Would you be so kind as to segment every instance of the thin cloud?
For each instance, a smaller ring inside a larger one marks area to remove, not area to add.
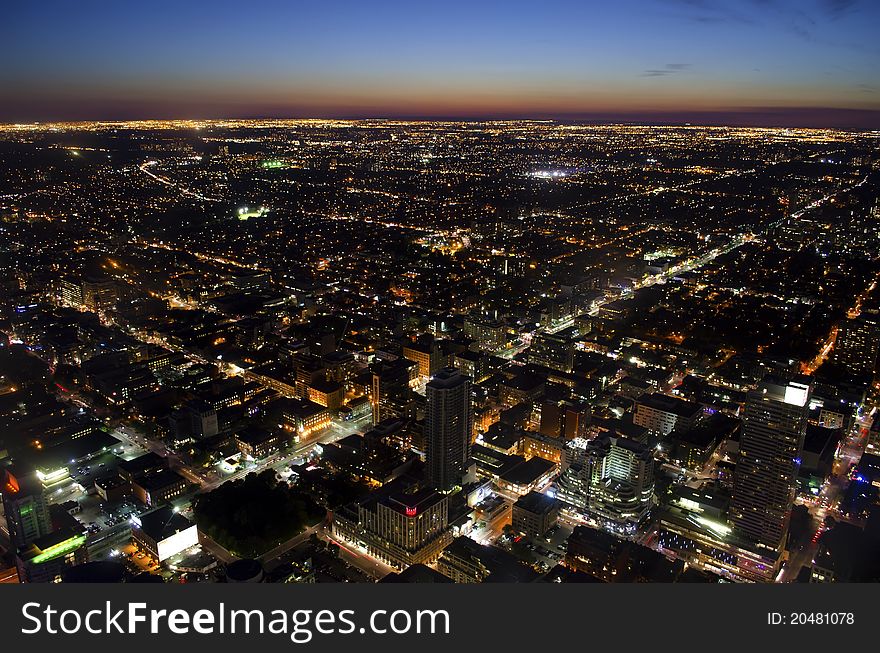
[[[855,0],[823,0],[822,5],[824,10],[829,17],[833,19],[837,19],[849,13],[855,9],[859,3]]]
[[[753,18],[726,3],[722,0],[669,0],[667,4],[675,5],[685,12],[685,17],[690,20],[702,23],[716,23],[731,22],[752,25],[756,22]]]
[[[692,66],[688,63],[667,63],[663,68],[649,69],[642,72],[640,76],[645,77],[661,77],[671,75],[678,74],[687,70]]]
[[[708,0],[660,0],[665,7],[676,9],[680,19],[707,24],[720,23],[737,23],[751,26],[768,25],[782,30],[804,42],[825,47],[844,48],[858,53],[877,54],[880,50],[873,44],[856,43],[848,41],[840,42],[829,40],[824,36],[823,27],[830,21],[835,21],[860,10],[863,3],[859,0],[815,0],[809,3],[798,0]],[[650,76],[663,75],[654,73]]]

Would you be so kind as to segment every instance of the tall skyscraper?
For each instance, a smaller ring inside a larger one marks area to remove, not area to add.
[[[834,349],[834,360],[849,372],[859,377],[873,377],[880,349],[880,316],[874,313],[863,312],[855,318],[844,320],[839,326],[838,333]]]
[[[432,377],[426,386],[427,404],[425,424],[426,458],[426,480],[429,485],[440,491],[447,491],[461,484],[465,469],[465,465],[470,455],[472,421],[471,398],[471,379],[461,374],[454,368],[444,368]]]
[[[10,539],[14,549],[23,547],[40,538],[47,535],[52,531],[52,527],[48,505],[42,486],[33,474],[16,476],[12,471],[7,469],[2,472],[2,501]]]
[[[773,376],[766,376],[756,389],[748,393],[744,416],[739,457],[734,476],[734,486],[731,507],[731,521],[738,534],[763,549],[781,551],[787,532],[806,427],[812,386],[810,377],[800,377],[789,381]]]

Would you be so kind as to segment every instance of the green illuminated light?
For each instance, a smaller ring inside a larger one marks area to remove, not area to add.
[[[86,539],[85,535],[78,535],[49,547],[33,558],[30,562],[33,564],[39,564],[53,560],[68,554],[82,546]]]

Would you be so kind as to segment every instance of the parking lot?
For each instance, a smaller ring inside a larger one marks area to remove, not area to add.
[[[545,572],[557,565],[564,558],[567,546],[567,541],[572,531],[571,527],[560,522],[549,531],[544,537],[534,538],[522,536],[517,536],[512,540],[506,535],[499,536],[494,542],[497,546],[511,551],[522,556],[523,549],[529,551],[527,557],[533,560],[533,564],[537,570]]]
[[[133,515],[141,514],[146,508],[140,505],[134,500],[130,498],[115,503],[106,503],[97,493],[83,497],[79,502],[81,511],[75,516],[91,534],[126,521]]]
[[[159,563],[148,554],[137,547],[133,542],[120,549],[119,559],[125,563],[129,571],[135,574],[144,572],[153,573],[157,573],[161,569]]]

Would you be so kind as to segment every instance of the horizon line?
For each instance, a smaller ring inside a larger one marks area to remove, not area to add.
[[[334,116],[328,115],[281,116],[268,114],[210,117],[77,118],[73,119],[17,120],[0,119],[0,127],[105,124],[117,124],[194,122],[209,123],[252,121],[278,122],[313,121],[366,122],[450,123],[474,124],[487,123],[514,123],[521,122],[616,126],[723,128],[788,129],[826,130],[871,132],[880,131],[880,110],[853,108],[807,107],[754,107],[741,110],[698,111],[693,119],[663,119],[664,115],[678,112],[656,112],[655,118],[650,117],[653,112],[633,112],[631,119],[624,113],[615,116],[604,114],[577,114],[496,116],[403,114]],[[843,126],[828,124],[794,124],[789,121],[745,122],[736,120],[724,121],[710,118],[723,116],[749,118],[768,117],[782,113],[804,114],[809,112],[834,113],[855,116],[878,116],[877,126]]]

